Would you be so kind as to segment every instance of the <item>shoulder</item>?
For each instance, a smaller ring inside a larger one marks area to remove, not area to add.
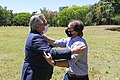
[[[33,42],[36,41],[34,42],[44,40],[44,38],[41,34],[29,33],[27,41]]]
[[[86,41],[82,36],[81,41],[82,43],[83,41],[86,45]]]
[[[33,38],[42,38],[43,36],[41,34],[29,33],[28,37]]]
[[[83,37],[77,36],[73,38],[72,41],[74,41],[75,43],[78,42],[76,43],[81,42],[86,43],[86,41]]]
[[[77,37],[74,42],[73,45],[87,45],[86,40],[85,39],[81,37]]]

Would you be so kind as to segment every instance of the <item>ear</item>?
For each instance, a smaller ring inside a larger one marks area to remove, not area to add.
[[[40,26],[38,24],[36,28],[39,28]]]
[[[39,25],[38,25],[34,28],[37,29],[39,28]]]

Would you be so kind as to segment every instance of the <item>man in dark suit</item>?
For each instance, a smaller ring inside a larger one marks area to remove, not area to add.
[[[22,75],[21,80],[50,80],[51,77],[53,72],[53,66],[52,66],[49,64],[47,62],[44,58],[43,55],[43,51],[47,52],[45,53],[50,53],[52,55],[53,59],[71,59],[71,54],[80,53],[85,49],[84,45],[83,47],[77,47],[77,45],[74,49],[70,50],[69,49],[67,50],[53,50],[49,45],[49,44],[43,35],[47,30],[48,26],[47,22],[43,14],[39,14],[41,15],[35,15],[30,18],[30,28],[31,30],[29,34],[26,42],[25,51],[25,56],[24,63],[22,71]]]

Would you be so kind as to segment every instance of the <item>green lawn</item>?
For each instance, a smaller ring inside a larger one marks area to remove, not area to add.
[[[84,37],[87,41],[89,48],[88,60],[89,68],[89,76],[90,80],[120,80],[120,31],[118,30],[119,31],[105,30],[108,28],[117,27],[119,30],[120,26],[92,26],[90,27],[85,27],[84,32]],[[29,28],[27,27],[0,27],[0,80],[20,80],[21,72],[22,67],[24,58],[24,47],[28,33],[29,33]],[[49,33],[45,34],[53,38],[58,39],[65,37],[66,37],[64,30],[66,28],[57,27],[59,28],[50,27],[48,32]],[[63,77],[65,73],[65,68],[55,67],[54,72],[54,73],[51,80],[63,80]],[[58,47],[57,49],[59,49]]]

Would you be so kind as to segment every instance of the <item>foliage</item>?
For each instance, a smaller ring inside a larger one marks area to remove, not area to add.
[[[16,23],[13,25],[22,26],[28,26],[29,24],[29,20],[31,16],[31,14],[29,13],[20,13],[16,14],[16,15],[14,19],[14,23]]]
[[[120,14],[120,7],[119,9],[120,5],[120,2],[117,0],[100,0],[99,2],[89,7],[89,12],[90,10],[89,15],[85,16],[87,17],[86,20],[87,18],[86,23],[86,25],[105,25],[108,24],[106,25],[115,24],[113,23],[112,22],[112,17],[114,17],[119,14]],[[88,18],[91,16],[91,19]]]
[[[67,26],[68,22],[72,19],[78,19],[83,21],[84,23],[86,15],[88,12],[88,7],[86,6],[81,6],[83,7],[78,6],[74,6],[70,8],[66,8],[61,11],[58,15],[59,25],[62,26]]]
[[[63,26],[67,26],[69,20],[72,19],[76,19],[76,17],[77,19],[76,14],[78,15],[78,13],[72,9],[65,8],[65,9],[58,14],[59,25]],[[73,17],[73,15],[74,15],[74,16]]]
[[[0,26],[5,26],[10,25],[8,26],[12,25],[12,21],[11,20],[12,16],[10,12],[5,9],[3,9],[0,5]]]
[[[120,15],[116,15],[116,16],[112,18],[112,23],[115,25],[120,25]]]
[[[50,25],[50,26],[54,26],[58,24],[56,23],[57,21],[56,22],[57,15],[57,11],[51,11],[47,10],[44,6],[43,9],[40,9],[40,12],[45,15],[45,16],[47,20]]]
[[[29,21],[31,14],[29,13],[23,13],[25,12],[22,13],[14,14],[10,11],[5,8],[4,10],[0,5],[0,26],[13,26],[11,25],[20,26],[28,26],[29,25]]]

